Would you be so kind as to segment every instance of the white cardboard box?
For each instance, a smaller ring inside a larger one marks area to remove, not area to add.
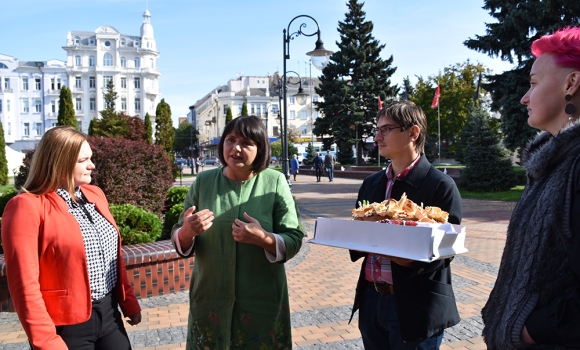
[[[404,226],[365,221],[318,218],[315,225],[314,238],[308,241],[311,243],[399,257],[420,261],[429,262],[464,253],[468,251],[464,246],[465,240],[465,226],[449,224],[431,224],[421,223],[417,226]]]

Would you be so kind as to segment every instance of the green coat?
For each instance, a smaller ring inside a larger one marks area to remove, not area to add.
[[[187,349],[288,349],[292,348],[289,301],[284,263],[271,263],[267,260],[264,249],[255,245],[235,242],[232,236],[232,224],[236,218],[247,222],[243,216],[244,212],[256,219],[266,231],[281,235],[286,245],[286,260],[292,258],[300,249],[304,233],[300,230],[294,202],[285,178],[281,173],[270,169],[262,171],[249,180],[241,182],[230,180],[223,175],[222,168],[200,172],[184,200],[184,209],[195,206],[197,211],[209,208],[214,214],[213,226],[195,239],[194,247],[195,261],[190,283],[190,310],[188,324]],[[174,228],[173,232],[183,224],[183,212]]]

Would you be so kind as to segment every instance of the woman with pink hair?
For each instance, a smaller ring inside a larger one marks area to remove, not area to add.
[[[526,148],[522,160],[528,179],[526,188],[512,215],[508,229],[506,243],[496,283],[482,312],[484,324],[483,337],[489,349],[580,349],[580,105],[580,27],[568,27],[534,41],[532,45],[532,52],[536,59],[529,74],[530,88],[520,101],[527,106],[529,125],[542,131]]]

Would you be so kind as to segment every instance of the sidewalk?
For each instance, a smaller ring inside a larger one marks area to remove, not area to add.
[[[364,349],[357,326],[358,313],[348,325],[360,263],[352,263],[346,250],[305,243],[300,253],[286,264],[292,316],[294,348],[302,350],[325,349]],[[493,286],[504,246],[507,224],[515,203],[465,199],[463,203],[464,212],[462,224],[467,226],[466,245],[470,252],[455,258],[452,265],[454,289],[462,321],[456,326],[447,330],[441,350],[456,349],[486,349],[481,336],[482,324],[480,312]],[[184,349],[188,308],[186,291],[166,296],[154,297],[142,300],[143,320],[137,327],[126,326],[134,349]],[[335,178],[331,184],[326,178],[317,184],[314,176],[299,175],[291,188],[298,202],[306,232],[312,238],[315,219],[319,217],[345,218],[350,216],[361,180]],[[0,349],[28,349],[25,335],[15,315],[10,313],[0,313]]]

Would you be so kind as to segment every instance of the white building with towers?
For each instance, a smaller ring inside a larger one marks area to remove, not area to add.
[[[21,141],[38,141],[45,131],[56,125],[57,119],[60,88],[64,85],[70,87],[77,120],[82,131],[87,132],[91,119],[100,117],[99,111],[104,109],[104,96],[108,81],[112,81],[117,94],[116,107],[117,112],[124,112],[128,115],[143,117],[149,112],[153,122],[157,104],[160,98],[159,83],[160,72],[157,67],[158,53],[150,14],[147,9],[144,14],[139,36],[123,34],[111,26],[101,26],[93,32],[71,31],[67,34],[66,45],[62,47],[66,52],[66,60],[32,61],[26,62],[20,61],[14,57],[0,54],[0,119],[4,127],[5,140],[8,144]]]

